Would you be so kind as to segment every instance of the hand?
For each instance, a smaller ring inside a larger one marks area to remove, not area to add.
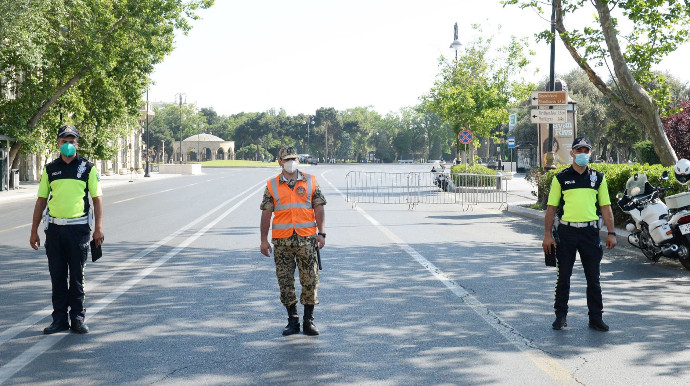
[[[316,241],[316,245],[317,249],[318,250],[322,249],[325,245],[325,237],[321,236],[322,235],[317,235]]]
[[[555,240],[552,235],[546,235],[543,240],[542,245],[543,249],[545,253],[550,254],[552,250],[552,245],[554,249],[556,246],[556,244]]]
[[[101,228],[96,228],[94,231],[93,235],[93,239],[96,246],[97,247],[101,245],[104,241],[104,235]]]
[[[606,248],[609,249],[613,249],[617,244],[616,236],[614,235],[608,235],[606,241]]]
[[[40,238],[37,232],[31,232],[30,240],[30,244],[31,246],[34,250],[38,250],[40,246]]]
[[[261,243],[260,249],[262,254],[268,257],[270,257],[270,253],[272,253],[272,249],[271,245],[267,240],[263,240]]]

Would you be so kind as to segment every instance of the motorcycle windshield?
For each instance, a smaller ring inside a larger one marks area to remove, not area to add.
[[[635,177],[630,177],[626,183],[626,189],[629,196],[633,197],[645,194],[645,185],[647,182],[647,178],[645,174],[638,174],[637,180],[635,180]]]

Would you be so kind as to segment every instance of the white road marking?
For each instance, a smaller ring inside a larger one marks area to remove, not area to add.
[[[263,187],[250,194],[215,219],[193,235],[189,237],[179,245],[162,257],[141,271],[137,275],[118,287],[117,289],[98,301],[90,307],[89,316],[84,320],[87,321],[97,314],[104,308],[145,278],[163,264],[169,260],[204,234],[210,229],[249,199],[258,193],[263,192]],[[43,339],[4,366],[0,368],[0,384],[3,383],[66,336],[66,332],[48,336]],[[258,184],[239,195],[239,196],[256,187]]]
[[[147,248],[131,258],[119,264],[115,267],[92,281],[87,281],[85,288],[85,292],[89,292],[95,288],[100,284],[116,274],[157,249],[190,228],[219,210],[231,202],[241,197],[259,185],[266,184],[263,181],[254,185],[248,189],[227,200],[203,215],[194,220],[183,227]],[[52,313],[52,305],[36,312],[25,319],[6,330],[0,333],[0,346],[40,321]],[[0,384],[3,380],[0,376]]]
[[[504,321],[465,289],[462,285],[454,281],[414,249],[358,206],[355,209],[415,260],[440,281],[477,314],[507,340],[526,355],[536,366],[561,385],[567,385],[578,384],[570,372],[557,361],[541,350],[528,339],[513,327]],[[331,170],[321,173],[322,178],[331,185],[333,189],[345,199],[348,198],[323,175]]]

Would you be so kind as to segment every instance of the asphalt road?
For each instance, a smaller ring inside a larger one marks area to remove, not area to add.
[[[273,260],[259,254],[259,205],[266,178],[278,173],[278,169],[205,169],[206,174],[115,186],[104,190],[106,243],[102,260],[86,265],[88,335],[66,333],[44,336],[41,330],[50,323],[50,283],[44,249],[33,251],[28,242],[33,201],[7,202],[0,209],[0,385],[136,384],[259,385],[291,384],[358,385],[614,385],[689,385],[690,274],[675,262],[665,260],[652,267],[641,254],[622,246],[606,253],[602,264],[605,318],[612,331],[603,333],[588,329],[584,275],[577,265],[573,278],[567,330],[551,330],[555,269],[544,266],[540,245],[543,231],[540,222],[500,212],[496,206],[481,206],[465,212],[458,204],[420,205],[413,211],[405,205],[359,204],[355,208],[345,200],[345,174],[350,170],[427,170],[420,166],[319,165],[304,168],[315,174],[327,198],[326,215],[327,246],[322,252],[323,268],[315,319],[322,336],[281,336],[287,317],[279,299]]]

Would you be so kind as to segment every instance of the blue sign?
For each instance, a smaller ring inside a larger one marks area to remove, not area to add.
[[[515,137],[508,137],[508,148],[515,148]]]
[[[462,130],[458,135],[458,139],[460,143],[467,144],[471,143],[472,141],[473,136],[471,131],[469,130]]]

